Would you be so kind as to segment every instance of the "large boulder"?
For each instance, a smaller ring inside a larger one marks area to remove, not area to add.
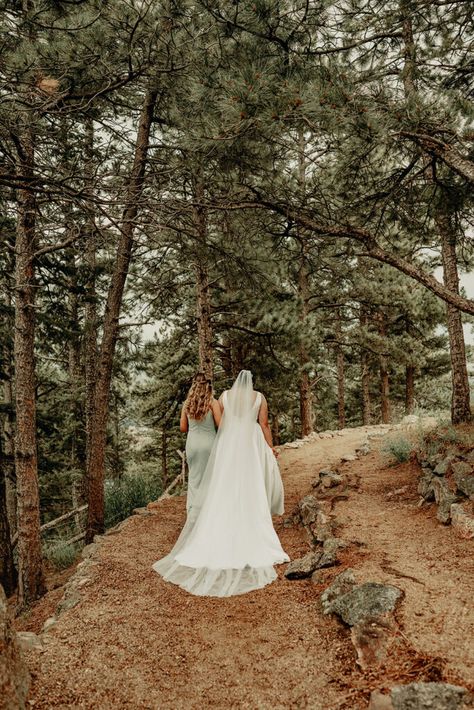
[[[303,579],[311,576],[313,572],[317,569],[318,562],[321,556],[321,552],[309,552],[304,557],[291,561],[284,572],[287,579],[294,580]]]
[[[320,505],[314,495],[308,495],[300,500],[299,504],[299,508],[301,519],[303,525],[307,526],[316,521],[317,514],[320,509]]]
[[[438,506],[437,517],[439,521],[446,524],[450,522],[451,516],[451,508],[452,504],[457,502],[458,498],[451,490],[448,485],[446,479],[436,476],[433,479],[432,484],[434,492],[435,500]]]
[[[434,475],[430,469],[424,469],[419,479],[418,484],[418,492],[424,500],[429,501],[434,501],[435,495],[433,485],[433,481]]]
[[[22,658],[18,643],[9,617],[6,597],[2,586],[0,584],[0,703],[3,710],[22,710],[25,706],[30,683],[30,676],[27,668]]]
[[[334,602],[340,597],[353,590],[356,585],[356,582],[354,572],[351,568],[347,568],[335,578],[331,584],[321,595],[321,601],[324,615],[332,613]]]
[[[474,539],[474,516],[470,511],[466,509],[467,505],[453,504],[450,510],[451,522],[453,527],[459,536],[466,539]]]
[[[373,691],[371,695],[368,710],[462,710],[473,707],[472,702],[472,697],[463,687],[440,683],[426,683],[420,682],[402,686],[395,686],[389,694],[383,694],[378,691]]]
[[[474,472],[472,464],[461,461],[452,464],[453,476],[458,491],[471,498],[474,499]]]
[[[463,687],[440,683],[424,683],[420,682],[407,685],[394,687],[391,692],[391,697],[394,710],[460,710],[465,706],[464,702],[467,691]]]
[[[336,598],[331,605],[331,611],[339,616],[348,626],[353,626],[366,619],[373,619],[393,611],[397,603],[403,595],[403,591],[396,587],[372,582],[368,582],[357,586],[347,593]]]

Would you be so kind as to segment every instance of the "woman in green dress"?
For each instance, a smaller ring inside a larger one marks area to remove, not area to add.
[[[216,428],[220,425],[221,415],[221,408],[213,394],[212,383],[202,372],[198,372],[194,377],[186,400],[182,408],[180,422],[180,430],[188,434],[186,444],[186,454],[188,465],[188,471],[187,513],[190,512],[202,479],[216,435]]]

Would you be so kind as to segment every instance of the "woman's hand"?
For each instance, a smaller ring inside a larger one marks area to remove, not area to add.
[[[271,448],[273,453],[276,459],[277,458],[278,458],[280,454],[280,451],[274,447],[272,446]]]

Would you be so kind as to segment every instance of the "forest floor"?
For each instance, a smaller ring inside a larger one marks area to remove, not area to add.
[[[223,599],[195,597],[161,579],[150,566],[170,550],[185,519],[185,497],[163,500],[151,516],[132,516],[119,534],[106,536],[99,545],[98,564],[89,583],[81,589],[81,603],[60,615],[57,624],[45,635],[44,649],[25,652],[32,676],[29,706],[37,708],[144,708],[148,709],[249,708],[311,708],[317,710],[366,709],[370,691],[414,680],[446,680],[468,686],[474,685],[474,613],[471,605],[474,564],[471,541],[458,538],[452,528],[439,525],[432,507],[418,508],[416,463],[390,466],[378,442],[368,455],[338,467],[348,478],[347,499],[338,500],[334,511],[341,526],[337,536],[354,543],[342,553],[340,566],[323,571],[323,582],[315,585],[311,580],[289,581],[283,576],[285,565],[278,567],[279,578],[266,588],[241,596]],[[336,618],[322,615],[319,596],[330,580],[348,566],[353,567],[357,581],[392,583],[406,592],[397,615],[402,644],[381,669],[363,672],[356,664],[349,632]],[[342,454],[353,452],[368,434],[362,429],[344,430],[342,436],[309,442],[298,449],[285,449],[279,459],[285,486],[287,516],[308,491],[319,470],[338,461]],[[52,614],[61,595],[61,588],[51,590],[28,614],[17,620],[17,629],[40,632],[44,620]],[[293,560],[310,550],[305,531],[300,526],[284,527],[282,518],[274,518],[283,546]]]

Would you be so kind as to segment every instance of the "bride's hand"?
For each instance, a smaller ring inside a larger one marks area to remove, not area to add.
[[[280,453],[275,447],[271,447],[272,449],[272,451],[275,457],[278,458]]]

